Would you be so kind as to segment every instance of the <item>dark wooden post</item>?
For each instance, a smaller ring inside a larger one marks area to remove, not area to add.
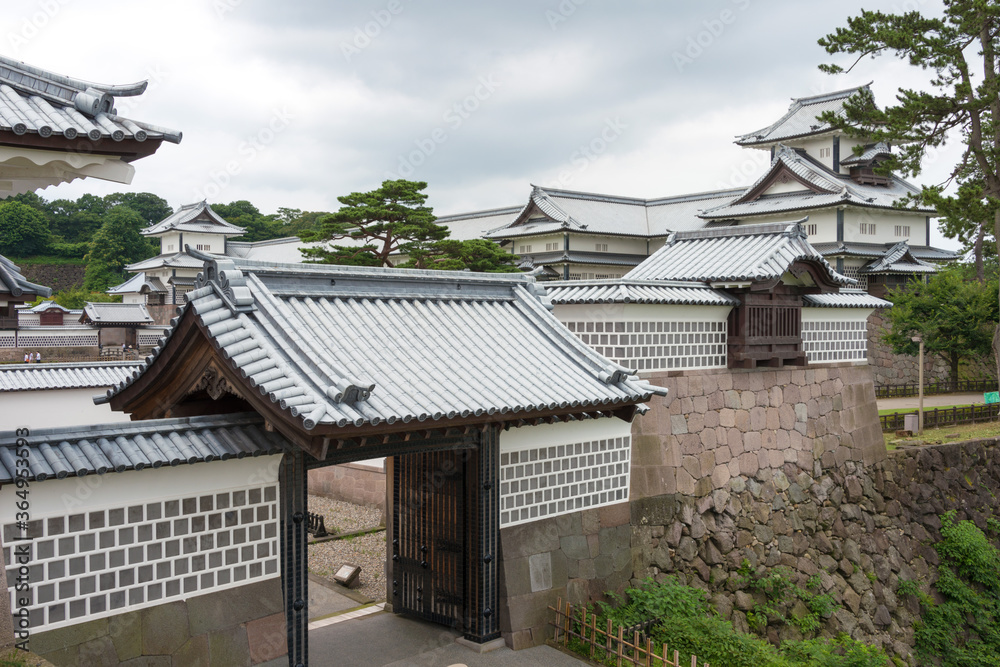
[[[282,554],[281,569],[287,630],[288,663],[290,667],[306,667],[308,663],[308,541],[306,516],[307,508],[307,483],[304,451],[297,449],[284,455],[280,471],[281,505],[281,542]]]
[[[498,607],[499,587],[498,553],[499,549],[499,426],[495,424],[485,426],[481,434],[479,446],[474,450],[466,467],[468,477],[466,515],[469,555],[467,574],[466,639],[482,644],[500,636]]]

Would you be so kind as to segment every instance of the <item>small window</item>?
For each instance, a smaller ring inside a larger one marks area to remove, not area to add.
[[[167,247],[167,251],[172,251],[174,250],[174,246],[173,244],[169,244]]]
[[[876,235],[876,223],[860,223],[860,233],[863,235]]]
[[[895,225],[895,237],[910,237],[910,229],[911,229],[909,225]]]
[[[814,236],[818,234],[817,224],[807,224],[806,227],[807,236]]]
[[[524,254],[532,252],[532,245],[528,244],[530,245],[523,245],[519,246],[518,254]]]
[[[211,245],[209,244],[196,244],[196,249],[200,251],[206,251],[210,252],[211,250]]]
[[[557,241],[552,243],[546,243],[545,246],[545,250],[548,251],[557,251],[560,249],[559,246],[560,245]]]
[[[832,149],[828,147],[826,148],[821,148],[819,152],[819,156],[822,158],[827,158],[831,156],[831,153]]]
[[[601,252],[607,252],[608,250],[608,244],[606,243],[596,243],[595,246],[596,251]]]

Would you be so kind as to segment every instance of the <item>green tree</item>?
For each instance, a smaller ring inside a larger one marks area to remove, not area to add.
[[[94,236],[88,253],[85,258],[87,262],[83,289],[90,291],[103,291],[127,278],[125,267],[130,264],[147,258],[156,253],[139,231],[145,227],[145,222],[139,213],[125,206],[115,206],[107,215],[104,223]]]
[[[960,362],[966,358],[990,355],[993,332],[998,323],[998,302],[991,294],[996,288],[995,277],[990,286],[994,290],[984,290],[978,282],[968,279],[968,267],[957,266],[948,268],[933,276],[925,283],[915,280],[908,285],[890,292],[888,299],[894,304],[887,314],[892,328],[884,334],[884,340],[899,354],[917,354],[919,347],[911,338],[919,334],[923,338],[926,353],[939,355],[951,367],[951,378],[958,380]]]
[[[102,200],[108,211],[116,206],[125,206],[139,213],[148,226],[156,223],[171,215],[173,211],[166,200],[154,194],[153,193],[116,193],[105,196]]]
[[[334,245],[302,250],[306,262],[378,266],[393,266],[392,255],[425,254],[433,243],[448,238],[448,228],[436,224],[432,209],[424,205],[428,196],[421,191],[427,187],[427,183],[402,180],[386,180],[378,189],[363,193],[355,192],[337,199],[345,206],[323,220],[321,231],[314,239],[325,243],[348,238],[360,243],[356,246]]]
[[[985,282],[985,258],[996,257],[996,248],[992,222],[1000,205],[1000,200],[985,196],[982,179],[969,179],[961,182],[954,196],[946,196],[937,188],[926,188],[923,195],[924,201],[934,206],[940,215],[939,228],[946,237],[956,239],[963,243],[963,251],[973,253],[977,281],[981,283]]]
[[[276,215],[263,215],[258,208],[247,200],[240,200],[225,204],[218,204],[212,205],[213,210],[231,224],[242,227],[246,230],[245,234],[238,239],[242,241],[259,241],[278,238],[282,235],[281,226]]]
[[[64,199],[54,200],[47,205],[52,232],[63,241],[68,243],[89,242],[102,224],[104,216],[108,213],[108,207],[103,198],[86,193],[75,201]]]
[[[519,258],[506,251],[493,241],[485,239],[475,239],[463,241],[452,239],[444,239],[411,253],[408,261],[400,266],[407,268],[414,268],[444,270],[469,270],[476,272],[512,273],[519,272],[516,262]]]
[[[843,117],[827,112],[821,118],[846,132],[865,137],[870,141],[887,141],[897,149],[895,156],[882,165],[883,171],[900,170],[905,174],[919,174],[921,160],[928,148],[940,146],[960,137],[965,149],[952,174],[954,178],[981,178],[983,198],[1000,199],[1000,75],[997,68],[1000,43],[1000,4],[981,0],[944,0],[944,11],[941,17],[926,17],[916,10],[899,15],[866,10],[848,20],[848,24],[818,41],[831,54],[849,54],[855,57],[847,72],[865,58],[890,54],[927,73],[927,90],[899,89],[895,104],[879,110],[868,90],[864,89],[845,104]],[[1000,243],[1000,207],[993,211],[994,238]],[[839,64],[825,64],[820,69],[834,74],[846,71]],[[993,350],[1000,350],[1000,328],[996,328],[993,339]]]
[[[49,224],[46,216],[36,209],[18,201],[9,201],[0,202],[0,254],[21,257],[42,254],[50,244],[50,233]]]

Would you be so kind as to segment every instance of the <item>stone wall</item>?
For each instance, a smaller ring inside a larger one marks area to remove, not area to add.
[[[907,657],[912,646],[916,610],[912,601],[896,598],[898,581],[920,579],[926,592],[936,576],[937,554],[930,545],[939,538],[940,514],[955,508],[959,519],[971,518],[983,529],[996,504],[995,495],[1000,489],[1000,448],[996,441],[979,441],[897,451],[871,466],[853,460],[811,471],[793,462],[733,476],[724,486],[704,495],[675,493],[645,498],[632,503],[632,552],[635,584],[645,578],[676,574],[682,582],[708,591],[717,610],[740,630],[748,630],[747,613],[758,600],[740,588],[737,571],[745,560],[754,568],[788,566],[803,587],[809,577],[819,576],[822,591],[832,594],[840,607],[828,621],[824,634],[844,632],[857,639],[884,646],[889,652]],[[769,630],[771,639],[796,638],[798,633],[791,625]]]
[[[633,423],[632,501],[645,497],[677,493],[701,497],[727,489],[731,478],[756,475],[760,470],[782,470],[786,463],[806,472],[854,461],[872,464],[886,456],[879,424],[870,367],[846,365],[775,370],[723,370],[649,376],[651,384],[668,387],[668,397],[655,397],[649,404],[651,410]]]
[[[384,469],[380,470],[371,466],[351,463],[347,464],[329,466],[312,470],[308,474],[308,484],[310,493],[350,503],[376,507],[385,510],[386,492],[386,474]]]
[[[45,264],[24,262],[18,264],[22,274],[31,282],[49,287],[55,292],[81,287],[83,284],[86,266],[82,264],[77,265],[71,264]]]
[[[500,597],[500,628],[507,645],[516,650],[544,643],[551,635],[551,613],[547,607],[555,605],[558,597],[576,603],[603,598],[604,591],[624,589],[632,573],[630,511],[628,502],[503,528],[501,532]]]
[[[274,579],[71,626],[30,636],[30,649],[58,667],[82,665],[130,665],[146,667],[170,667],[176,665],[287,667],[286,630],[280,579]]]
[[[917,356],[894,354],[890,346],[882,340],[882,332],[891,326],[883,310],[876,310],[868,317],[868,355],[869,363],[873,370],[873,379],[876,386],[907,384],[916,384],[919,380],[919,364]],[[925,383],[947,381],[950,377],[950,370],[946,362],[936,355],[925,355]]]

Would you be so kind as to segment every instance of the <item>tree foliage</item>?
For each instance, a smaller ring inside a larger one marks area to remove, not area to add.
[[[23,257],[43,253],[50,246],[50,233],[48,221],[44,215],[36,209],[26,204],[11,200],[0,202],[0,254]]]
[[[321,231],[314,240],[329,242],[350,239],[357,243],[350,245],[339,245],[334,243],[329,247],[303,249],[306,261],[325,263],[373,266],[393,266],[392,255],[425,255],[432,244],[445,239],[449,234],[447,228],[436,224],[432,209],[424,205],[428,196],[421,191],[427,187],[427,183],[402,180],[387,180],[377,189],[363,193],[355,192],[338,198],[344,207],[322,220]]]
[[[405,268],[413,268],[443,270],[469,270],[475,272],[511,273],[520,271],[515,263],[519,258],[506,251],[493,241],[485,239],[458,240],[454,239],[444,239],[411,252],[409,260],[400,265]]]
[[[900,170],[905,174],[917,174],[926,151],[952,140],[962,140],[965,150],[951,177],[979,188],[983,204],[1000,199],[1000,54],[1000,4],[981,0],[944,0],[944,11],[941,17],[924,17],[918,10],[895,15],[869,10],[847,20],[849,24],[818,41],[831,54],[849,54],[855,57],[847,72],[865,58],[890,54],[928,73],[927,90],[899,88],[895,104],[878,109],[869,90],[864,89],[845,103],[843,117],[829,112],[820,117],[843,131],[875,141],[887,141],[897,149],[894,157],[879,167],[884,171]],[[992,223],[995,240],[1000,241],[1000,208],[990,205],[992,220],[974,220],[985,211],[963,206],[960,192],[953,204],[966,222],[957,226]],[[924,192],[923,199],[941,205],[942,185]],[[846,71],[838,64],[825,64],[820,69],[834,74]],[[1000,327],[994,333],[993,349],[1000,349]],[[966,204],[974,190],[965,190]]]
[[[110,287],[127,279],[126,266],[154,255],[155,252],[140,232],[146,225],[140,214],[127,206],[115,206],[107,215],[103,224],[93,238],[86,258],[87,264],[84,280],[84,289],[90,291],[103,291]]]
[[[996,277],[991,279],[990,290],[986,290],[977,282],[969,279],[968,267],[956,266],[944,270],[933,276],[925,283],[915,280],[908,285],[890,292],[888,299],[894,304],[887,314],[892,328],[884,336],[885,342],[892,346],[895,353],[916,355],[920,345],[911,338],[919,334],[923,339],[926,353],[939,355],[951,367],[951,377],[957,379],[960,362],[966,358],[990,355],[993,332],[998,322],[998,302],[992,295],[996,288]]]

